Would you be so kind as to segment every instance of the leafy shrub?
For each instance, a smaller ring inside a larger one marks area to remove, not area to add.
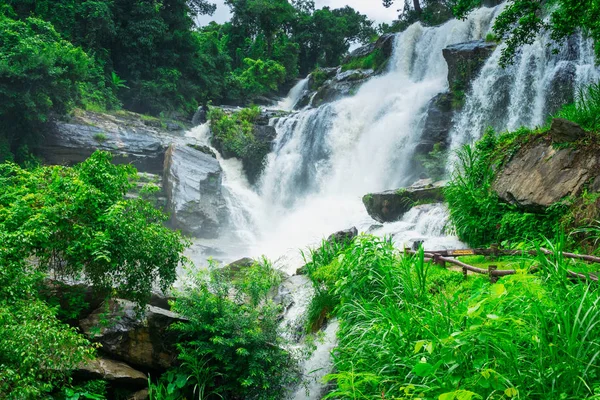
[[[269,294],[281,281],[281,276],[264,260],[240,272],[232,281],[220,270],[213,267],[208,275],[200,274],[181,291],[173,305],[174,310],[190,321],[173,326],[180,335],[179,350],[182,364],[177,373],[187,382],[185,387],[190,388],[196,386],[206,392],[213,392],[227,399],[239,398],[250,399],[283,399],[288,385],[296,380],[296,361],[290,352],[284,349],[284,343],[279,331],[279,320],[280,306],[273,303]]]
[[[0,165],[0,241],[14,260],[22,260],[35,255],[38,261],[38,270],[51,271],[58,276],[65,276],[84,279],[109,293],[114,290],[121,297],[144,303],[149,298],[152,285],[158,280],[163,291],[175,281],[177,266],[184,261],[182,254],[185,245],[180,234],[169,230],[162,225],[167,217],[142,199],[124,199],[125,195],[132,186],[132,181],[137,175],[135,169],[129,166],[118,166],[111,164],[111,154],[104,152],[96,152],[86,161],[72,168],[56,166],[25,170],[13,164]]]

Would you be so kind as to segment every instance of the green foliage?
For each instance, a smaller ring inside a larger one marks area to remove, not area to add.
[[[251,399],[284,399],[287,385],[296,380],[296,360],[285,348],[283,340],[279,333],[278,315],[282,309],[271,301],[270,293],[281,283],[281,276],[275,271],[267,260],[263,260],[242,271],[233,282],[220,270],[212,267],[208,274],[200,274],[182,290],[173,305],[174,310],[190,320],[189,322],[177,324],[174,328],[180,335],[179,347],[182,364],[176,371],[186,383],[181,387],[207,393],[212,392],[226,399],[238,398]]]
[[[440,180],[444,178],[446,174],[446,168],[448,156],[448,152],[441,147],[440,143],[436,143],[433,147],[432,151],[425,155],[420,155],[415,158],[419,161],[425,170],[428,177],[436,181]]]
[[[286,69],[280,64],[272,60],[265,61],[261,60],[254,60],[248,58],[244,59],[244,68],[234,74],[235,78],[240,84],[243,97],[251,98],[263,95],[277,90],[280,84],[283,83],[286,77]]]
[[[342,71],[352,70],[357,69],[361,69],[365,70],[369,69],[378,70],[387,60],[382,50],[378,49],[363,57],[356,58],[347,63],[342,66]]]
[[[512,63],[520,48],[525,45],[533,43],[539,33],[550,32],[551,38],[555,41],[557,46],[573,34],[581,30],[585,34],[593,39],[597,57],[600,56],[600,49],[598,45],[600,38],[600,27],[597,22],[600,15],[600,2],[596,0],[583,1],[579,0],[554,0],[546,2],[533,0],[509,0],[507,5],[496,19],[493,28],[494,34],[507,44],[503,49],[500,64],[504,66]],[[456,0],[453,5],[453,12],[459,18],[464,18],[473,9],[481,5],[482,0]],[[545,19],[548,14],[549,18]]]
[[[63,388],[62,395],[58,399],[71,400],[107,400],[107,390],[108,382],[101,380],[91,380],[93,381],[88,381],[81,385]]]
[[[264,167],[264,163],[268,154],[271,150],[270,143],[265,140],[258,140],[254,132],[254,124],[260,114],[261,110],[257,107],[250,107],[229,115],[219,108],[211,108],[208,117],[210,124],[212,135],[211,142],[221,153],[225,157],[236,157],[241,159],[243,166],[250,183],[255,183],[260,175]]]
[[[552,237],[556,234],[561,217],[566,213],[566,205],[558,204],[541,213],[529,213],[518,210],[515,206],[501,202],[492,189],[495,173],[507,159],[511,157],[525,141],[535,137],[536,133],[526,129],[499,135],[490,130],[473,146],[468,145],[458,151],[455,169],[445,190],[445,197],[449,206],[451,220],[459,237],[468,244],[475,247],[507,241],[540,240],[542,236]]]
[[[593,397],[599,388],[595,381],[600,368],[596,362],[600,352],[600,323],[600,294],[595,286],[569,283],[564,272],[570,263],[561,256],[561,241],[555,244],[552,256],[539,255],[536,261],[542,265],[539,276],[519,274],[504,278],[496,284],[490,284],[487,277],[470,276],[465,282],[461,274],[425,264],[422,252],[414,256],[401,256],[390,243],[376,237],[358,237],[339,259],[339,278],[333,286],[333,292],[339,296],[340,304],[335,312],[340,324],[337,347],[334,351],[334,373],[326,377],[337,386],[325,397],[331,399],[417,399],[543,398],[548,399],[576,399]]]
[[[580,89],[576,102],[565,106],[558,112],[557,117],[564,118],[577,123],[583,127],[586,131],[599,132],[600,130],[600,83],[592,83],[584,89]]]
[[[83,80],[86,76],[91,60],[82,50],[63,40],[50,24],[36,18],[28,18],[22,21],[16,21],[0,13],[0,133],[13,152],[21,145],[34,142],[37,137],[35,132],[39,125],[47,121],[51,113],[62,114],[70,110],[79,97],[77,82]]]
[[[242,158],[246,156],[251,148],[253,143],[256,139],[253,133],[253,124],[260,113],[259,107],[251,107],[232,114],[228,116],[221,108],[211,108],[208,115],[212,134],[212,141],[215,146],[223,152],[225,156],[232,156]]]
[[[185,246],[179,233],[172,232],[163,226],[166,216],[141,199],[124,199],[125,194],[132,186],[131,180],[137,175],[132,167],[112,165],[110,153],[96,152],[86,161],[72,168],[62,167],[45,167],[32,170],[24,170],[13,164],[0,165],[0,240],[8,253],[17,261],[35,255],[38,261],[38,270],[51,271],[56,275],[85,279],[98,288],[108,291],[115,290],[121,297],[144,303],[149,297],[153,283],[158,280],[163,291],[175,281],[177,265],[185,259],[181,254]]]
[[[413,0],[411,5],[411,1],[405,0],[403,6],[398,11],[400,12],[397,19],[391,25],[386,23],[380,24],[378,29],[380,33],[400,32],[404,30],[414,23],[418,21],[427,26],[433,26],[442,24],[452,18],[452,7],[453,1],[445,0]],[[394,2],[394,0],[383,0],[383,6],[390,7]]]
[[[311,73],[313,85],[314,88],[317,89],[323,86],[323,85],[328,79],[328,75],[323,69],[319,68],[317,68]]]

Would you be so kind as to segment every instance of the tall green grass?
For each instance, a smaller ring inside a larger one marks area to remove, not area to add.
[[[565,106],[558,112],[557,117],[564,118],[577,123],[585,129],[589,131],[596,132],[600,131],[600,83],[594,83],[584,88],[579,90],[577,97],[576,102]]]
[[[422,252],[414,256],[400,254],[387,240],[362,235],[342,252],[331,265],[317,268],[334,270],[327,274],[336,280],[327,284],[328,291],[339,299],[334,314],[339,318],[338,346],[334,352],[335,372],[326,378],[336,386],[325,399],[571,399],[600,398],[600,295],[596,285],[568,280],[565,274],[569,261],[562,257],[563,242],[553,243],[554,252],[549,256],[540,254],[535,261],[542,265],[537,275],[519,274],[504,278],[492,285],[486,276],[470,276],[465,281],[462,274],[426,264]]]

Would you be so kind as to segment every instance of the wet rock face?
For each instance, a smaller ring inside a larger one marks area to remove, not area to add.
[[[96,310],[88,317],[80,321],[80,326],[84,334],[93,341],[102,344],[101,351],[109,356],[145,370],[164,370],[173,366],[177,358],[174,345],[176,341],[175,334],[168,329],[173,323],[185,321],[175,313],[152,306],[147,306],[143,316],[138,315],[135,303],[124,300],[117,299],[110,301]]]
[[[454,114],[454,110],[452,106],[453,97],[451,93],[446,92],[438,94],[428,103],[425,118],[422,136],[415,154],[420,154],[425,155],[432,151],[433,147],[436,143],[440,144],[442,148],[446,148],[449,143],[449,135],[452,125],[452,121]]]
[[[115,164],[132,164],[142,172],[161,173],[169,137],[182,136],[184,127],[172,122],[164,125],[160,120],[144,117],[133,113],[123,112],[115,115],[107,114],[102,114],[79,110],[68,122],[58,121],[51,123],[40,145],[36,150],[46,163],[54,165],[71,165],[84,161],[96,150],[104,150],[113,153]]]
[[[225,224],[227,220],[227,213],[226,204],[222,192],[222,170],[217,160],[210,155],[189,146],[180,144],[172,144],[166,154],[163,183],[167,198],[167,210],[171,216],[170,222],[173,227],[193,236],[203,238],[213,238],[218,237],[220,230]]]
[[[503,201],[513,204],[526,211],[539,212],[569,196],[576,196],[581,193],[586,183],[591,183],[589,188],[593,191],[600,179],[600,154],[596,151],[590,151],[583,148],[555,148],[549,140],[538,140],[537,142],[521,148],[499,172],[493,185],[493,189]],[[581,138],[581,128],[577,127],[571,132],[573,136],[569,138],[566,130],[569,125],[560,122],[554,122],[550,134],[553,139],[558,137],[562,142],[566,139]]]
[[[468,42],[451,45],[443,49],[443,55],[448,65],[448,82],[452,90],[464,90],[468,88],[496,47],[496,43],[488,43],[483,40],[477,40]]]
[[[409,187],[377,193],[367,194],[362,199],[367,211],[372,218],[379,222],[392,222],[400,220],[404,214],[417,204],[442,202],[444,199],[443,194],[444,182],[433,182],[428,179],[420,181]]]

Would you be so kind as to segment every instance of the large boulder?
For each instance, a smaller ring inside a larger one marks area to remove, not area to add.
[[[62,165],[71,165],[84,161],[96,150],[104,150],[113,153],[115,164],[133,164],[139,171],[157,174],[161,172],[168,143],[176,136],[181,135],[182,129],[172,121],[173,129],[177,127],[181,132],[169,132],[166,125],[159,120],[127,112],[121,112],[117,114],[104,114],[78,110],[68,121],[56,121],[51,123],[36,151],[47,164]]]
[[[344,230],[339,231],[332,234],[328,237],[327,241],[331,243],[336,243],[340,244],[347,243],[351,241],[358,235],[358,231],[356,227],[352,227],[352,228]]]
[[[496,179],[493,184],[493,189],[503,201],[513,204],[526,211],[539,212],[569,196],[576,196],[581,193],[585,185],[589,183],[589,189],[594,190],[600,180],[600,153],[585,148],[569,147],[555,148],[550,140],[543,138],[522,147],[502,169],[498,171]]]
[[[418,182],[409,187],[377,193],[373,193],[365,195],[362,200],[370,216],[378,222],[393,222],[401,219],[404,214],[417,204],[432,203],[436,203],[444,201],[443,190],[444,186],[444,182],[434,182],[427,179]]]
[[[128,363],[144,370],[164,370],[174,366],[177,356],[175,350],[176,334],[168,329],[173,323],[186,321],[173,312],[152,306],[146,306],[142,315],[134,302],[118,299],[107,302],[96,310],[88,317],[80,321],[80,327],[85,335],[93,341],[101,344],[101,351],[111,357]]]
[[[172,144],[166,153],[163,183],[167,199],[167,211],[171,214],[170,224],[174,227],[189,235],[205,238],[217,238],[221,228],[228,219],[226,204],[222,192],[222,170],[217,160],[210,155],[189,146],[181,144]]]
[[[472,81],[478,74],[486,61],[496,48],[497,44],[487,42],[483,40],[476,40],[467,42],[451,45],[443,49],[443,55],[448,65],[448,80],[451,90],[466,90]]]
[[[101,357],[99,358],[82,363],[74,372],[76,378],[91,380],[104,380],[115,386],[123,387],[134,390],[143,388],[148,385],[148,379],[147,375],[137,370],[122,362]]]

